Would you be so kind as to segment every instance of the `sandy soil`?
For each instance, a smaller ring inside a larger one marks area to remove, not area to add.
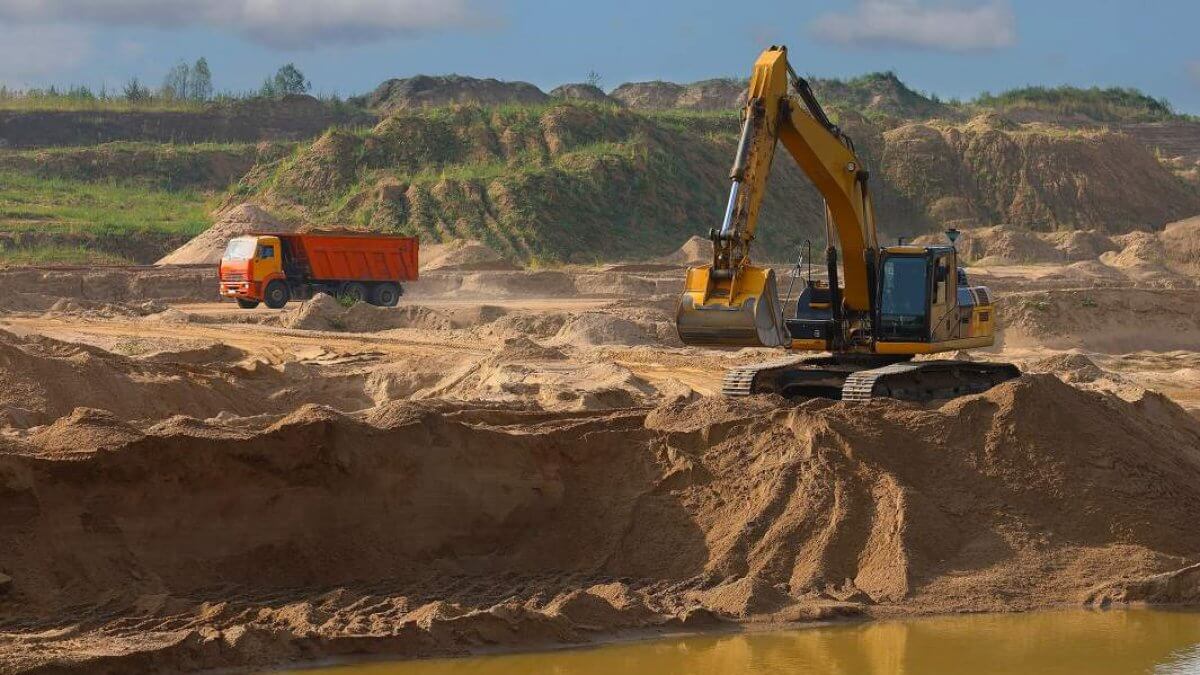
[[[416,656],[604,640],[624,632],[704,630],[756,622],[792,622],[952,611],[1017,610],[1050,605],[1198,601],[1200,490],[1200,289],[1123,277],[1095,284],[1073,264],[979,268],[974,273],[999,291],[1006,334],[988,357],[1015,361],[1029,374],[982,395],[930,406],[713,398],[725,367],[779,356],[768,349],[727,353],[682,347],[674,336],[672,307],[682,272],[667,264],[535,272],[472,269],[428,274],[396,310],[341,306],[326,297],[278,312],[204,301],[203,270],[53,272],[1,271],[13,283],[0,299],[0,672],[131,672],[263,668],[333,657]]]

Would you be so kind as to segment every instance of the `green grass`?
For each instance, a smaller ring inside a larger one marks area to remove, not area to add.
[[[189,191],[165,191],[139,185],[114,182],[88,182],[57,178],[42,178],[15,172],[0,172],[0,229],[10,232],[34,231],[40,232],[89,233],[101,235],[133,235],[150,232],[196,235],[208,227],[206,197],[200,193]]]
[[[1157,99],[1133,88],[1116,87],[1106,88],[1093,87],[1084,89],[1070,86],[1049,87],[1030,86],[993,94],[985,92],[971,102],[977,106],[1001,109],[1033,109],[1064,116],[1082,115],[1098,121],[1142,121],[1167,119],[1179,117],[1166,99]]]
[[[241,142],[161,143],[146,141],[114,141],[95,145],[81,146],[63,146],[41,147],[33,149],[16,149],[6,150],[3,154],[14,156],[36,157],[40,155],[63,156],[72,156],[84,152],[106,151],[115,153],[120,152],[154,152],[201,155],[217,152],[242,152],[256,147],[258,143]]]
[[[80,246],[50,244],[17,248],[7,248],[0,242],[0,265],[75,265],[124,265],[132,262],[123,256]]]
[[[23,111],[93,111],[116,112],[157,112],[202,111],[211,106],[207,103],[187,100],[169,99],[158,97],[142,100],[132,101],[121,98],[104,98],[23,93],[0,96],[0,110]]]

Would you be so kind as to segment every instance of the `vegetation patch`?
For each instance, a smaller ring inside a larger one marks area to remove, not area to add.
[[[3,170],[0,174],[0,244],[6,261],[22,259],[46,263],[102,259],[114,263],[129,260],[149,262],[207,228],[210,222],[207,216],[210,199],[202,193],[189,190],[167,191],[135,183],[50,178]]]

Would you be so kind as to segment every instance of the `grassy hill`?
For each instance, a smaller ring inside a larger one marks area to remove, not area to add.
[[[334,130],[285,157],[260,163],[241,182],[226,203],[253,200],[297,221],[417,234],[432,242],[458,237],[481,239],[515,260],[567,262],[644,258],[667,253],[688,237],[717,226],[727,191],[727,168],[734,151],[739,121],[734,113],[659,111],[643,113],[613,106],[563,102],[536,106],[464,107],[401,111],[371,130]],[[846,112],[839,117],[874,172],[874,190],[882,228],[889,234],[915,234],[950,225],[969,226],[1005,222],[1046,230],[1086,228],[1113,231],[1155,227],[1200,211],[1200,195],[1158,163],[1150,151],[1125,135],[1098,129],[1082,131],[1012,123],[990,114],[965,121],[912,122],[889,128]],[[793,259],[804,238],[824,241],[821,198],[781,151],[760,221],[759,255],[775,260]]]
[[[699,131],[691,129],[690,117],[648,116],[612,106],[562,103],[552,105],[448,108],[399,112],[371,130],[334,130],[287,157],[255,167],[238,186],[230,201],[251,200],[266,204],[281,215],[299,220],[417,234],[432,241],[464,236],[481,239],[512,258],[525,261],[574,262],[647,257],[670,251],[691,235],[718,224],[737,123],[733,113],[718,119],[705,115]],[[793,166],[780,171],[764,214],[764,240],[770,245],[794,248],[795,242],[819,230],[820,201]]]
[[[609,97],[589,91],[591,102],[531,94],[530,84],[453,77],[394,80],[357,105],[385,100],[374,111],[305,97],[170,106],[46,98],[0,99],[0,262],[151,262],[208,225],[214,208],[253,200],[294,221],[418,234],[429,242],[465,236],[485,241],[514,260],[539,264],[655,257],[719,224],[739,122],[736,107],[744,83],[735,79],[715,79],[684,85],[656,81],[623,85]],[[1007,223],[1044,230],[1090,228],[1111,231],[1150,228],[1200,212],[1192,122],[1137,90],[1031,87],[963,102],[941,100],[910,88],[893,73],[875,73],[847,80],[812,78],[814,89],[841,126],[850,132],[870,168],[881,226],[888,236],[921,234],[944,227]],[[823,203],[793,163],[781,152],[762,214],[758,256],[791,260],[806,237],[823,243]],[[489,104],[473,102],[483,91]]]

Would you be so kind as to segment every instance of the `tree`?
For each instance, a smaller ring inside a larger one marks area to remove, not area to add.
[[[210,99],[213,93],[212,76],[206,58],[202,57],[196,61],[191,70],[191,74],[188,92],[188,98],[198,101],[204,101]]]
[[[165,98],[182,99],[188,98],[189,94],[192,77],[191,67],[186,63],[181,60],[170,70],[164,80],[162,91]]]
[[[584,83],[596,88],[601,88],[602,79],[599,73],[594,70],[589,70],[585,78]]]
[[[311,84],[300,70],[291,62],[278,69],[274,76],[266,79],[260,89],[260,95],[267,97],[278,97],[290,94],[304,94],[310,90]]]
[[[152,94],[149,88],[143,85],[137,77],[133,77],[123,87],[123,95],[126,100],[133,102],[148,100]]]

